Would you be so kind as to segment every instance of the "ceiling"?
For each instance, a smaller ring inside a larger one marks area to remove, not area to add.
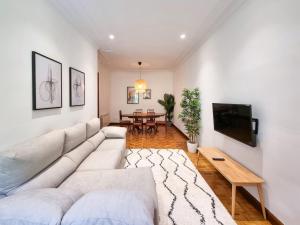
[[[107,64],[111,67],[118,68],[129,69],[137,67],[137,61],[142,61],[145,69],[167,69],[171,68],[182,59],[194,48],[206,38],[213,28],[225,18],[234,7],[241,3],[241,0],[49,0],[61,13],[67,20],[83,34],[96,43]],[[183,40],[179,38],[182,33],[186,33],[186,38]],[[112,40],[109,38],[110,33],[116,37]]]

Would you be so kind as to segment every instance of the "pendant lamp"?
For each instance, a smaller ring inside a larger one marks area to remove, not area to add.
[[[147,88],[147,84],[145,80],[141,78],[141,68],[142,62],[138,62],[139,68],[139,79],[135,81],[134,86],[136,92],[139,93],[143,93],[145,92]]]

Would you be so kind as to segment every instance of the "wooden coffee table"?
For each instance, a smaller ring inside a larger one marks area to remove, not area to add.
[[[237,186],[256,186],[258,191],[259,196],[263,215],[264,219],[266,219],[266,215],[263,190],[262,186],[264,182],[264,180],[239,163],[228,156],[228,155],[216,148],[198,148],[198,154],[202,153],[201,154],[221,173],[232,185],[232,210],[231,212],[233,219],[235,215],[236,189]],[[213,157],[221,157],[225,159],[224,161],[217,161],[213,160]],[[197,159],[199,160],[199,154]],[[198,166],[198,160],[197,163]]]

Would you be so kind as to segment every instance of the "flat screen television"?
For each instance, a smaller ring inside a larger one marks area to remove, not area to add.
[[[232,138],[253,147],[257,146],[256,145],[256,136],[258,129],[258,120],[252,118],[252,112],[251,105],[233,104],[213,103],[213,112],[214,130]]]

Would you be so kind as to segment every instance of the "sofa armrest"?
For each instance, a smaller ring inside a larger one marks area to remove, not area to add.
[[[123,127],[109,126],[102,128],[101,130],[104,134],[106,138],[118,138],[125,139],[126,137],[127,129]]]

